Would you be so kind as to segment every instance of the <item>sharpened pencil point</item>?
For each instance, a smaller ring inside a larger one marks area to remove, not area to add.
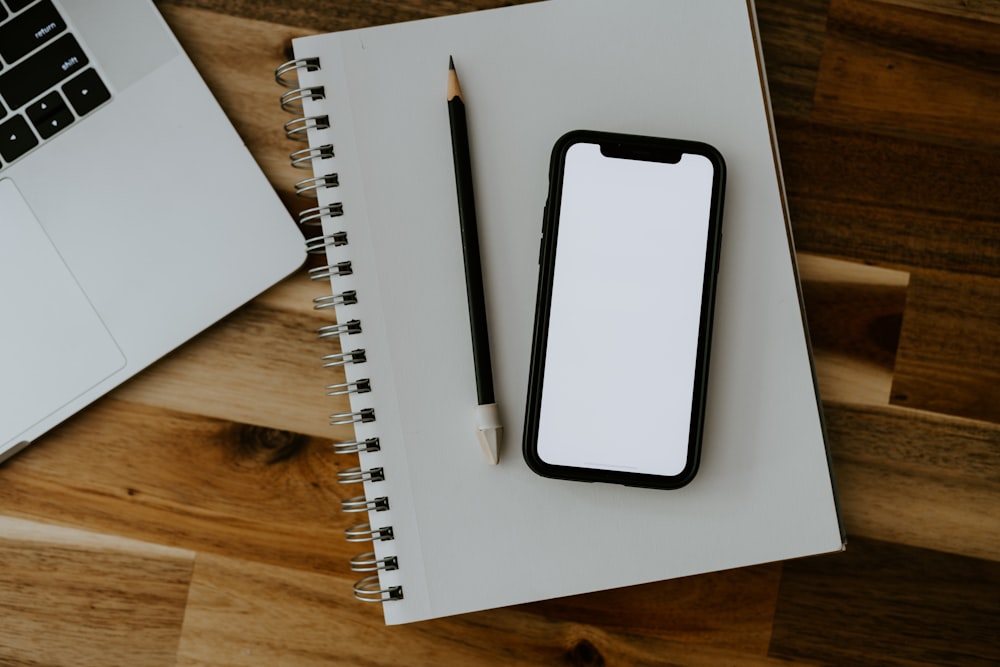
[[[457,98],[461,101],[462,95],[461,89],[458,78],[457,70],[455,69],[453,57],[449,56],[448,85],[447,99],[450,103],[453,99]]]

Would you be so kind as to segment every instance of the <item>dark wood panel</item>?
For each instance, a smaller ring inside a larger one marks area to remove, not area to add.
[[[953,142],[974,147],[1000,147],[1000,32],[995,24],[874,2],[855,0],[833,0],[830,6],[826,40],[817,84],[814,120],[876,130],[936,142]]]
[[[1000,279],[916,271],[912,278],[892,392],[892,403],[899,405],[1000,423]]]
[[[1000,24],[1000,5],[992,0],[965,0],[958,2],[954,0],[883,0],[891,4],[925,10],[946,16],[954,16],[990,22]]]
[[[845,553],[792,561],[785,564],[771,645],[771,656],[816,660],[832,664],[871,665],[995,665],[1000,663],[1000,603],[1000,564],[869,539],[852,538]]]
[[[520,609],[528,613],[564,622],[599,626],[609,631],[631,634],[639,634],[680,641],[706,644],[761,656],[767,650],[781,573],[780,563],[685,578],[522,605]],[[619,610],[612,619],[607,616],[607,609]]]
[[[362,3],[339,0],[284,0],[280,2],[254,2],[247,0],[155,0],[160,6],[169,4],[187,7],[193,7],[290,26],[295,26],[321,32],[331,32],[420,19],[525,3],[534,0],[367,0]]]
[[[815,87],[826,30],[826,22],[829,0],[796,0],[785,2],[763,2],[755,4],[766,67],[769,91],[774,112],[800,117],[808,117],[812,110]]]
[[[962,149],[779,116],[777,128],[796,249],[805,251],[908,269],[916,267],[1000,276],[1000,151]]]
[[[626,589],[614,594],[579,595],[567,601],[516,606],[403,626],[385,627],[378,606],[361,604],[348,594],[351,578],[291,570],[237,559],[198,555],[179,654],[179,665],[258,664],[330,665],[541,665],[689,665],[694,667],[789,664],[766,656],[780,565],[701,577],[684,582]],[[622,613],[619,622],[609,622],[609,608]],[[698,600],[698,592],[708,593],[704,601]]]

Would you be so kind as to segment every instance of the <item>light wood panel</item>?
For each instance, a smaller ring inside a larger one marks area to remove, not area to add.
[[[116,665],[172,665],[175,661],[195,553],[86,531],[54,527],[50,525],[0,516],[0,665],[62,665],[78,667]]]
[[[45,440],[0,468],[0,515],[28,517],[200,551],[233,555],[310,570],[347,571],[347,561],[354,552],[343,540],[340,500],[357,491],[334,482],[337,472],[353,463],[330,453],[329,442],[289,432],[128,403],[107,397],[51,433]]]
[[[838,260],[801,252],[798,256],[799,272],[821,397],[825,401],[842,401],[874,405],[887,405],[890,400],[897,349],[909,281],[909,273]]]

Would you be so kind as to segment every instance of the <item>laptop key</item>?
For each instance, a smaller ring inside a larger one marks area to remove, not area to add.
[[[110,94],[95,70],[88,69],[81,74],[65,84],[62,89],[66,97],[79,117],[85,115],[110,98]]]
[[[7,0],[7,3],[12,11],[19,11],[24,8],[31,4],[35,0]]]
[[[13,161],[38,144],[38,140],[32,132],[24,118],[20,115],[16,115],[10,119],[0,124],[0,154],[8,164]]]
[[[66,25],[50,0],[46,0],[33,6],[0,27],[0,56],[8,63],[14,62],[43,44],[50,41],[66,29]]]
[[[18,108],[84,68],[90,62],[74,36],[69,33],[60,37],[16,66],[4,73],[0,74],[0,95],[11,108]]]
[[[26,114],[40,136],[44,139],[49,138],[73,122],[74,118],[72,113],[57,91],[53,91],[37,102],[27,107]]]

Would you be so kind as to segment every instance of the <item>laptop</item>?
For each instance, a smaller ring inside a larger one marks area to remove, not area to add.
[[[62,421],[295,270],[306,258],[301,234],[150,0],[0,0],[0,462]]]

